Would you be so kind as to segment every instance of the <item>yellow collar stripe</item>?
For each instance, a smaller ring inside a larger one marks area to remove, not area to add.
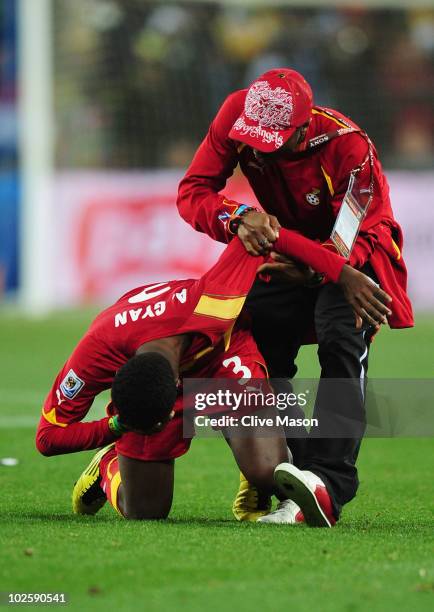
[[[322,165],[321,168],[321,169],[327,183],[328,188],[331,195],[334,196],[334,190],[331,178],[327,173],[323,167]]]
[[[235,324],[235,319],[227,331],[225,332],[224,337],[224,345],[225,351],[228,351],[229,348],[231,343],[232,332]]]
[[[197,360],[198,360],[206,354],[213,350],[214,350],[214,346],[210,345],[197,353],[187,362],[181,366],[180,366],[179,370],[181,374],[183,374],[189,370],[190,370]]]
[[[312,114],[318,114],[323,116],[333,121],[343,128],[348,128],[348,126],[343,123],[336,118],[326,113],[313,108],[312,110]]]
[[[396,252],[396,256],[397,260],[400,260],[401,258],[401,252],[396,242],[392,239],[392,245],[394,249]]]

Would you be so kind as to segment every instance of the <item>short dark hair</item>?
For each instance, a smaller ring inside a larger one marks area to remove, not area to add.
[[[133,429],[146,430],[151,428],[158,423],[167,419],[174,405],[177,394],[177,389],[173,370],[168,360],[158,352],[149,352],[136,355],[127,361],[116,374],[112,386],[112,400],[119,413],[120,422]]]

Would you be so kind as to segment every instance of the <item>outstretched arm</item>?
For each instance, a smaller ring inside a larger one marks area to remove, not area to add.
[[[392,313],[386,304],[391,303],[391,297],[374,283],[368,276],[346,264],[346,259],[328,250],[317,243],[306,238],[296,232],[282,228],[279,231],[279,236],[273,246],[278,252],[295,258],[319,272],[325,274],[330,280],[341,285],[347,299],[355,312],[357,326],[361,327],[362,319],[377,328],[382,324],[388,322],[386,317]]]
[[[281,253],[287,255],[300,261],[304,264],[310,266],[317,272],[325,274],[331,281],[338,282],[342,269],[346,262],[345,258],[324,248],[319,244],[303,236],[297,232],[280,227],[278,238],[274,243],[272,249]]]

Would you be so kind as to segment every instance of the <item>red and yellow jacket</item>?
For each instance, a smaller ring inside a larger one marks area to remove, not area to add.
[[[227,224],[221,220],[241,204],[230,200],[221,192],[238,164],[249,182],[258,202],[265,211],[275,215],[283,227],[295,230],[312,239],[325,243],[324,247],[332,247],[329,238],[347,188],[351,171],[364,161],[368,153],[368,140],[357,125],[337,111],[316,107],[312,108],[312,118],[307,135],[307,139],[350,125],[356,130],[335,138],[311,151],[306,151],[290,158],[280,159],[267,166],[260,166],[254,156],[251,148],[229,138],[228,133],[242,111],[247,90],[239,90],[226,99],[210,127],[179,187],[177,204],[181,216],[195,228],[222,242],[228,242]],[[389,197],[389,187],[376,153],[373,147],[373,198],[353,249],[350,263],[359,269],[369,260],[383,289],[393,297],[389,326],[397,328],[413,326],[412,306],[406,292],[407,272],[402,256],[403,238],[401,228],[394,218]],[[366,163],[358,177],[362,187],[369,187],[371,180],[371,165]]]

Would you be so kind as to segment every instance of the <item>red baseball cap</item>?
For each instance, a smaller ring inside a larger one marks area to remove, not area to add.
[[[303,125],[310,119],[313,102],[313,94],[310,86],[301,74],[294,70],[286,68],[277,68],[266,72],[252,83],[247,92],[243,112],[238,118],[229,132],[229,137],[234,140],[242,142],[260,151],[268,153],[276,151],[290,138],[297,128]]]

